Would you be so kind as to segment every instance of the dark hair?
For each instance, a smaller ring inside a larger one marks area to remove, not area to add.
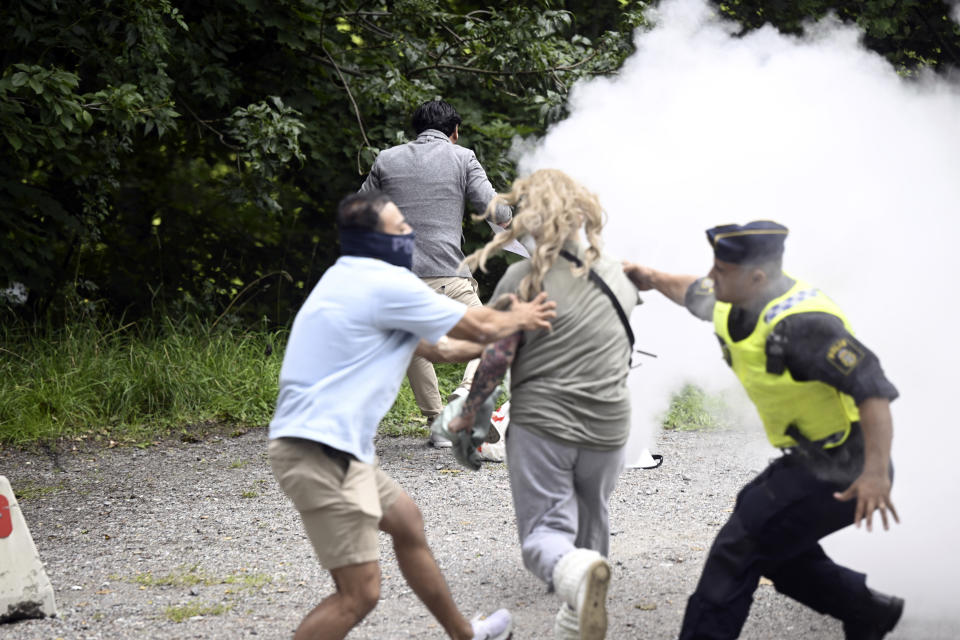
[[[412,126],[417,135],[428,129],[435,129],[439,130],[448,136],[452,135],[457,126],[463,121],[453,106],[442,100],[435,100],[423,103],[415,111],[412,118]]]
[[[349,195],[342,199],[338,206],[337,219],[338,228],[343,229],[350,228],[368,230],[377,230],[380,224],[380,214],[385,205],[391,202],[390,198],[381,191],[374,190]]]

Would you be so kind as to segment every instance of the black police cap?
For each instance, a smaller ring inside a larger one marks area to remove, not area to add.
[[[706,231],[708,240],[713,248],[716,259],[726,262],[738,264],[762,262],[778,258],[783,254],[784,242],[788,233],[787,227],[772,221],[754,221],[743,225],[731,224],[717,226]]]

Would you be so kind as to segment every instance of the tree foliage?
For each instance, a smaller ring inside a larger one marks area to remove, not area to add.
[[[542,1],[523,5],[425,1],[216,0],[175,6],[171,0],[106,0],[96,3],[66,3],[55,0],[14,0],[3,7],[0,22],[9,36],[0,47],[0,143],[5,161],[0,168],[0,289],[14,282],[26,284],[30,301],[21,311],[39,317],[97,310],[135,317],[156,312],[218,314],[229,304],[282,323],[308,287],[337,256],[331,214],[339,198],[357,188],[379,149],[407,140],[409,114],[417,103],[440,96],[456,104],[464,117],[463,140],[475,149],[497,187],[505,187],[514,174],[506,153],[514,137],[538,133],[563,114],[565,94],[578,78],[615,71],[629,49],[629,34],[641,14],[610,1],[605,12],[587,5],[591,20],[583,26],[561,2]]]
[[[942,68],[947,66],[960,67],[960,27],[951,17],[951,3],[935,0],[726,0],[716,3],[724,14],[737,20],[749,31],[769,23],[788,33],[799,33],[805,23],[832,14],[842,21],[855,24],[863,30],[865,45],[882,54],[903,73],[908,74],[918,67]]]
[[[462,143],[474,149],[496,188],[505,189],[515,174],[508,152],[515,138],[537,135],[565,115],[566,96],[577,79],[614,73],[632,50],[633,29],[645,25],[641,0],[537,0],[521,3],[444,0],[211,0],[200,4],[166,0],[102,0],[98,2],[7,0],[0,9],[0,24],[8,35],[0,45],[0,307],[5,287],[20,282],[29,293],[25,306],[7,305],[7,312],[56,322],[77,313],[97,313],[134,318],[155,314],[243,317],[284,324],[337,253],[332,213],[341,197],[357,188],[379,150],[409,139],[409,115],[419,102],[438,97],[451,101],[463,115]],[[944,4],[911,0],[763,2],[732,0],[716,6],[751,29],[769,20],[787,32],[830,10],[866,28],[867,42],[903,68],[956,63],[957,32]],[[489,232],[466,224],[468,251]]]

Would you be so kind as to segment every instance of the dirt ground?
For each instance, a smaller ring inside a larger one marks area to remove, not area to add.
[[[145,449],[121,448],[62,452],[58,455],[0,449],[0,469],[21,496],[21,508],[56,594],[59,617],[0,625],[0,637],[15,640],[93,638],[289,638],[301,617],[333,587],[315,560],[297,516],[275,484],[266,459],[266,430],[255,430],[239,437],[216,437],[193,443],[174,442]],[[609,638],[673,639],[679,630],[686,598],[695,586],[706,550],[730,511],[737,490],[764,465],[764,456],[774,455],[753,433],[717,432],[663,432],[653,449],[666,457],[660,469],[625,471],[611,502],[613,580],[609,600]],[[428,538],[458,603],[467,616],[505,606],[515,614],[515,640],[550,638],[558,599],[521,566],[505,464],[488,464],[478,473],[459,468],[448,451],[429,449],[420,438],[382,438],[377,442],[382,465],[406,489],[424,512]],[[442,638],[443,632],[402,580],[387,538],[382,536],[382,601],[350,637],[359,639]],[[750,618],[741,637],[747,640],[843,638],[840,625],[785,598],[765,583],[758,589]],[[888,640],[955,640],[960,634],[951,623],[911,618],[909,601],[904,619]]]

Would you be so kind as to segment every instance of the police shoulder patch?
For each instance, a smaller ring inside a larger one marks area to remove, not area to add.
[[[691,288],[690,290],[693,296],[702,297],[709,296],[713,296],[714,292],[714,284],[712,279],[708,277],[702,277],[697,280]]]
[[[826,357],[829,363],[846,376],[853,371],[864,357],[865,353],[862,347],[854,341],[847,338],[840,338],[833,343],[828,350]]]

